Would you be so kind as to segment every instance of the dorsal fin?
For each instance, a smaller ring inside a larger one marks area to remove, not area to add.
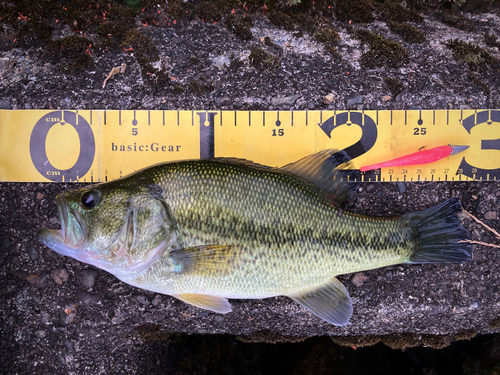
[[[247,159],[242,158],[226,157],[219,157],[211,159],[211,160],[237,164],[242,164],[244,165],[256,167],[264,169],[273,169],[273,167],[268,166],[257,163]]]
[[[357,183],[348,182],[355,179],[359,181],[358,171],[353,169],[351,162],[351,158],[343,151],[330,149],[321,151],[317,153],[303,158],[293,163],[286,165],[279,169],[297,175],[307,180],[323,190],[333,198],[334,202],[341,206],[356,191]],[[340,165],[342,169],[337,169]]]

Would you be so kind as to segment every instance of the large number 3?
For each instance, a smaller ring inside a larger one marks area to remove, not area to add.
[[[471,178],[489,180],[500,179],[500,169],[488,169],[480,168],[470,165],[466,160],[464,156],[457,170],[457,174],[462,174]],[[500,110],[492,110],[490,111],[484,111],[470,116],[463,120],[462,124],[469,134],[470,134],[473,127],[485,124],[492,126],[493,122],[500,123]],[[500,139],[481,140],[481,150],[500,150]]]

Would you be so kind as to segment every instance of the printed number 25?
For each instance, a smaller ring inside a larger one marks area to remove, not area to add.
[[[426,133],[426,128],[414,128],[414,132],[413,135],[425,135]]]

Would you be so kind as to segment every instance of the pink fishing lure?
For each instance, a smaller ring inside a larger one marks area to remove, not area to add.
[[[366,166],[360,168],[360,171],[368,171],[381,168],[415,165],[426,164],[431,163],[461,152],[469,148],[469,146],[458,146],[444,145],[446,146],[441,146],[430,149],[426,149],[387,161]]]

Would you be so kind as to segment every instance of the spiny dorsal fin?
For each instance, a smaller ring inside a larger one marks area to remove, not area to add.
[[[331,282],[318,288],[306,292],[300,295],[294,296],[288,296],[292,299],[308,309],[321,318],[335,325],[344,326],[348,324],[353,311],[352,303],[347,290],[338,279],[334,278]]]
[[[242,255],[242,251],[240,247],[229,245],[222,245],[210,244],[174,250],[170,253],[171,258],[179,265],[180,272],[185,273],[208,274],[213,273],[218,275],[222,275],[232,271],[236,267],[241,264]]]
[[[297,175],[307,180],[327,192],[328,195],[333,196],[334,201],[341,206],[355,191],[357,184],[348,182],[348,180],[354,180],[355,174],[360,172],[353,170],[350,157],[343,151],[333,150],[324,150],[314,154],[303,158],[293,163],[286,165],[280,169]],[[343,169],[337,169],[340,165]]]
[[[247,159],[242,158],[224,157],[218,157],[211,159],[211,160],[224,162],[237,164],[241,164],[249,166],[256,167],[264,169],[272,169],[274,168],[268,166],[257,163]]]
[[[231,306],[226,298],[214,296],[197,294],[180,294],[173,296],[179,299],[186,303],[193,305],[200,308],[212,311],[223,314],[225,314],[232,311]]]

